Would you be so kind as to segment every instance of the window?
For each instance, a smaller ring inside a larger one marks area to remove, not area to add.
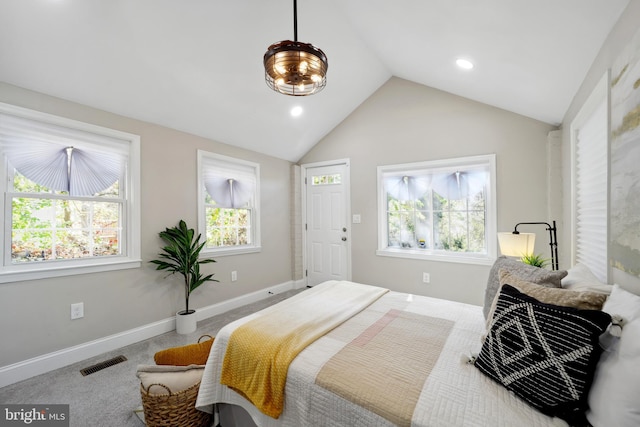
[[[135,267],[140,267],[139,218],[139,206],[131,201],[138,200],[139,137],[132,135],[0,103],[0,149],[2,154],[3,200],[2,264],[0,274],[0,282],[31,279]]]
[[[608,136],[609,132],[608,121],[608,72],[601,80],[577,115],[571,125],[573,169],[572,191],[573,221],[573,247],[572,254],[573,262],[587,265],[601,281],[607,282],[608,274],[608,256],[607,252],[608,242],[608,216],[607,212],[608,202]]]
[[[378,167],[379,229],[379,240],[378,255],[482,264],[489,264],[495,260],[496,249],[495,238],[495,155],[481,156]]]
[[[260,251],[259,214],[259,164],[198,150],[198,207],[199,215],[198,226],[206,241],[202,254],[211,254],[216,256]]]
[[[325,185],[337,185],[342,184],[342,175],[338,173],[339,174],[324,175],[312,176],[312,186]]]

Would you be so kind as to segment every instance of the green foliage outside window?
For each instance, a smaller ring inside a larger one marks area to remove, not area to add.
[[[108,189],[90,198],[81,200],[70,198],[66,192],[54,192],[28,179],[16,171],[13,178],[13,194],[11,198],[12,210],[12,234],[11,251],[13,263],[81,258],[99,256],[119,255],[121,253],[119,244],[121,231],[120,221],[121,213],[121,204],[117,199],[119,191],[117,182]]]
[[[216,207],[216,203],[209,194],[205,191],[206,248],[215,248],[247,245],[251,244],[251,210],[248,208],[224,208]]]
[[[249,209],[220,208],[212,207],[206,207],[206,247],[211,248],[229,246],[237,246],[250,244],[250,219],[251,217]]]
[[[448,199],[434,191],[428,191],[421,199],[401,201],[387,193],[388,223],[388,246],[392,247],[410,249],[414,248],[458,252],[486,253],[485,234],[485,206],[484,195],[481,191],[465,199],[458,200]]]

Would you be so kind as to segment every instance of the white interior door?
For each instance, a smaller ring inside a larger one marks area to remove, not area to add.
[[[310,167],[306,169],[305,183],[306,205],[306,265],[307,285],[312,286],[328,280],[350,280],[350,234],[348,216],[348,186],[349,180],[347,163],[333,165]]]

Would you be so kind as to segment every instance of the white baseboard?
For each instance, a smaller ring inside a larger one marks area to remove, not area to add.
[[[281,293],[294,289],[298,289],[304,287],[304,281],[291,281],[278,285],[277,285],[224,301],[224,302],[197,309],[196,313],[198,320],[203,320],[223,313],[228,311],[269,297]]]
[[[175,330],[175,316],[149,324],[53,352],[9,365],[0,368],[0,388],[47,372],[67,366],[72,364],[168,332]],[[304,280],[287,282],[234,298],[215,304],[197,310],[198,320],[203,320],[228,311],[266,298],[290,290],[304,288]]]

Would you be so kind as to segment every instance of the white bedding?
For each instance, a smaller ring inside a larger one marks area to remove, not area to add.
[[[215,403],[235,404],[245,409],[259,427],[339,426],[352,427],[391,426],[389,421],[328,391],[315,383],[316,376],[324,364],[346,345],[361,334],[367,327],[378,320],[391,309],[395,309],[453,321],[454,326],[431,373],[425,382],[411,421],[411,426],[486,426],[497,427],[566,425],[564,421],[543,415],[462,360],[465,355],[479,352],[485,325],[481,307],[437,299],[394,292],[389,292],[362,312],[311,344],[296,357],[289,368],[285,390],[285,403],[282,415],[277,419],[264,415],[243,397],[220,383],[220,372],[227,342],[234,328],[254,318],[258,313],[251,315],[225,326],[216,337],[204,373],[196,405],[199,409],[211,412]]]

